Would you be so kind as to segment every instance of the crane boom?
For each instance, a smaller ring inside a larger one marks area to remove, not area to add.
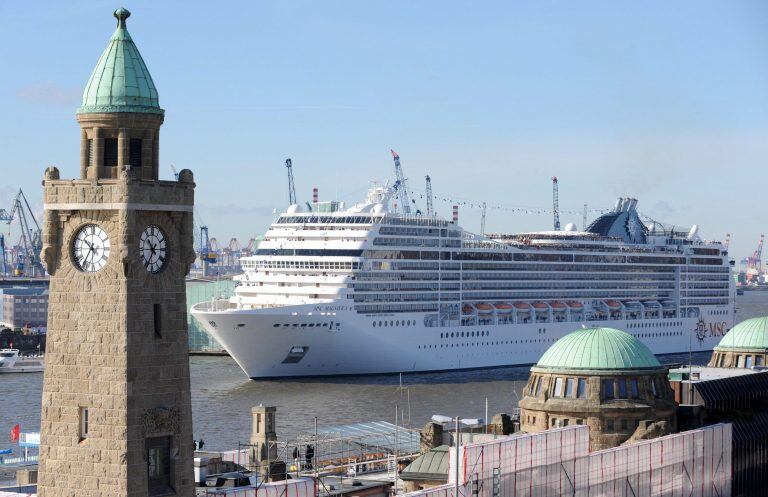
[[[433,202],[433,195],[432,190],[431,179],[429,175],[425,176],[426,184],[426,199],[427,205],[426,209],[427,211],[427,215],[430,216],[434,215]]]
[[[297,204],[296,194],[295,189],[294,182],[294,178],[292,168],[292,161],[289,157],[285,161],[285,165],[287,169],[288,175],[288,185],[289,201],[289,205]]]
[[[397,191],[397,197],[400,202],[400,207],[404,215],[405,214],[411,214],[411,210],[410,206],[411,202],[408,195],[408,191],[405,178],[402,169],[399,156],[395,151],[391,149],[391,153],[393,157],[395,170],[396,182],[398,186]]]
[[[556,231],[560,231],[559,206],[558,180],[556,176],[552,176],[553,200],[553,207],[554,229]]]

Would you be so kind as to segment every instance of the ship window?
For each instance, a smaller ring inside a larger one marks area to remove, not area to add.
[[[279,324],[273,324],[273,327],[278,327],[281,325]]]

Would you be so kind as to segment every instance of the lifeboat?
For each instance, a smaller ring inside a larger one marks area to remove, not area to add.
[[[531,306],[530,304],[522,302],[517,302],[513,304],[514,308],[519,312],[530,312]]]
[[[559,301],[555,301],[550,303],[550,305],[554,311],[563,311],[566,309],[566,305],[562,302]]]
[[[546,303],[542,302],[535,302],[533,305],[534,309],[538,311],[545,311],[549,309],[549,307]]]
[[[674,302],[669,300],[660,301],[663,308],[667,309],[674,308],[676,307]]]
[[[575,301],[568,301],[567,304],[571,309],[577,310],[581,310],[583,309],[583,305],[581,302]]]
[[[489,313],[493,311],[493,307],[489,304],[485,303],[480,303],[475,305],[475,307],[478,311],[480,313]]]
[[[615,300],[606,300],[605,303],[609,308],[613,310],[620,309],[621,307],[621,303]]]
[[[507,313],[512,311],[513,307],[510,303],[498,303],[494,304],[494,306],[497,310],[498,312],[503,313]]]
[[[465,304],[464,306],[463,304],[462,310],[463,314],[472,314],[474,313],[474,309],[471,305]]]

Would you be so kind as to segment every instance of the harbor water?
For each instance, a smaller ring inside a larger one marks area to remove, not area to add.
[[[277,429],[279,438],[289,438],[300,431],[311,431],[316,416],[321,427],[325,426],[379,420],[395,421],[397,404],[400,424],[420,427],[434,414],[468,417],[484,417],[486,397],[489,404],[489,413],[510,412],[516,405],[528,376],[528,367],[515,367],[459,372],[403,375],[401,388],[399,376],[380,376],[258,381],[249,380],[229,357],[190,357],[195,438],[204,440],[207,449],[234,449],[239,442],[246,442],[249,435],[251,406],[261,404],[278,406]],[[9,374],[0,377],[0,433],[8,433],[13,425],[19,422],[23,431],[38,431],[43,374]],[[737,297],[737,321],[768,313],[768,292],[753,291]],[[666,363],[688,363],[688,353],[661,358]],[[710,353],[692,354],[694,364],[707,363]]]

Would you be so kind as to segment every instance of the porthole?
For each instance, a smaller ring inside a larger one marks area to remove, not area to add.
[[[373,322],[373,327],[376,327],[376,321]]]

